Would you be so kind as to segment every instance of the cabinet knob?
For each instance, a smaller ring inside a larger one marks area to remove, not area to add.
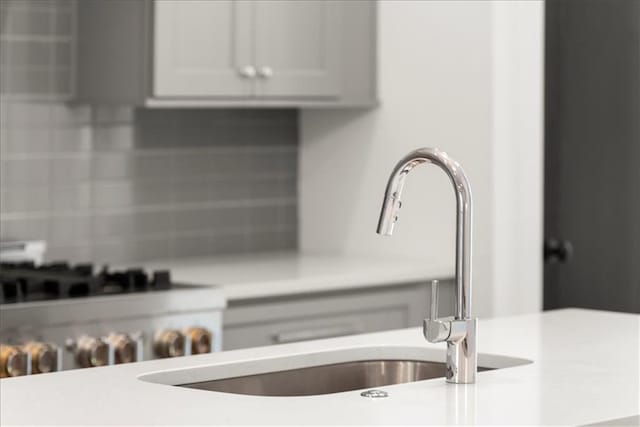
[[[271,67],[267,66],[264,66],[260,68],[258,72],[258,75],[263,78],[269,78],[273,76],[274,75],[274,71]]]
[[[239,70],[239,74],[243,77],[248,78],[255,78],[257,73],[255,68],[252,66],[244,66]]]

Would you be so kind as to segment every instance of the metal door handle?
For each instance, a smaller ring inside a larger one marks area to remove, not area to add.
[[[274,334],[273,341],[278,344],[318,339],[335,337],[356,334],[362,332],[361,327],[354,325],[337,325],[337,326],[322,328],[284,332]]]
[[[543,255],[544,261],[550,263],[564,263],[568,261],[572,258],[573,254],[573,246],[571,242],[567,240],[551,239],[546,239],[544,242]]]

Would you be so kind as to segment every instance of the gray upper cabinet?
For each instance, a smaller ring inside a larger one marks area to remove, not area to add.
[[[340,46],[342,31],[342,8],[339,2],[318,0],[308,1],[285,1],[258,1],[254,3],[254,29],[255,62],[259,79],[256,86],[256,94],[260,97],[268,97],[327,96],[336,97],[340,96],[341,82],[340,68],[341,62]]]
[[[154,6],[154,26],[153,48],[154,64],[153,95],[160,97],[166,96],[173,97],[187,96],[194,97],[218,96],[225,97],[249,97],[253,95],[253,86],[251,80],[242,75],[242,68],[252,63],[251,16],[252,4],[242,1],[202,1],[167,0],[156,2]]]
[[[374,1],[307,0],[303,1],[273,0],[85,0],[79,2],[78,81],[77,101],[96,103],[121,103],[152,107],[193,107],[268,106],[309,107],[372,106],[376,104],[376,5]]]

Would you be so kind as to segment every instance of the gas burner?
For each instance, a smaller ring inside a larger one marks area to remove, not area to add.
[[[139,268],[109,270],[107,266],[96,268],[90,264],[73,264],[57,262],[48,264],[0,263],[0,377],[36,374],[71,369],[92,367],[217,351],[221,350],[222,324],[222,311],[225,306],[224,294],[220,288],[172,282],[168,271],[145,271]]]
[[[171,288],[171,279],[168,271],[155,271],[150,275],[141,269],[135,268],[110,272],[108,266],[104,266],[98,274],[94,274],[94,268],[92,264],[77,264],[73,266],[66,262],[54,262],[37,266],[30,262],[1,262],[0,267],[0,304],[75,298],[166,290]]]

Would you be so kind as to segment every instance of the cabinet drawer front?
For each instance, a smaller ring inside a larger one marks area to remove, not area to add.
[[[270,298],[247,301],[231,301],[223,317],[223,349],[227,350],[257,346],[326,338],[338,336],[420,326],[426,314],[429,301],[428,289],[425,283],[410,283],[381,288],[364,288],[353,290]],[[441,297],[442,306],[446,308],[452,305],[453,295],[451,291],[450,281],[446,281]]]
[[[371,332],[408,327],[408,306],[396,306],[380,310],[333,314],[325,316],[311,317],[295,317],[287,320],[262,323],[233,326],[224,329],[223,336],[223,350],[229,350],[257,346],[279,344]]]

